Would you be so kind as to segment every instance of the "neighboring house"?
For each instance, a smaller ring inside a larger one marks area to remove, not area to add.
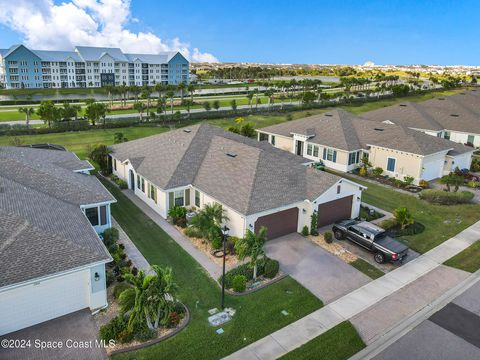
[[[318,171],[305,165],[303,158],[276,149],[268,144],[259,142],[204,123],[141,139],[111,146],[113,173],[125,181],[138,197],[164,218],[168,217],[168,210],[175,205],[198,209],[215,202],[220,203],[229,219],[227,223],[233,236],[243,237],[247,229],[258,231],[261,226],[268,227],[268,239],[299,231],[306,225],[310,228],[310,218],[314,211],[319,211],[319,227],[344,218],[355,218],[359,214],[362,186],[328,173]]]
[[[116,201],[95,177],[87,174],[93,167],[86,161],[81,161],[72,153],[66,151],[19,147],[0,147],[0,335],[8,333],[27,327],[85,308],[95,310],[107,306],[105,266],[112,259],[97,233],[111,227],[110,204]]]
[[[401,179],[407,176],[413,176],[417,184],[421,179],[428,180],[433,180],[457,168],[469,168],[474,149],[445,139],[432,137],[417,131],[393,124],[376,122],[365,120],[342,110],[333,110],[326,113],[292,121],[282,123],[257,130],[259,141],[267,141],[276,147],[303,156],[313,162],[322,161],[327,168],[343,172],[351,171],[359,167],[364,156],[368,157],[373,167],[381,167],[387,175]]]
[[[130,54],[124,53],[118,48],[111,48],[78,46],[72,51],[33,50],[21,45],[14,45],[7,49],[0,49],[0,81],[6,89],[31,88],[84,88],[101,87],[109,85],[116,86],[123,85],[151,86],[157,84],[176,84],[189,82],[189,61],[179,52],[164,52],[156,54]]]
[[[362,118],[378,122],[389,123],[393,123],[426,133],[426,134],[444,138],[458,143],[467,144],[474,147],[480,147],[480,92],[474,89],[453,95],[444,97],[440,97],[419,103],[408,102],[379,109],[362,114]]]

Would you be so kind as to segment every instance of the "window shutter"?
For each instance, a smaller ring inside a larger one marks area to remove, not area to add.
[[[190,204],[190,189],[188,188],[186,189],[185,190],[185,206],[189,206]]]
[[[335,164],[336,161],[337,151],[334,151],[333,154],[333,161]]]
[[[171,209],[174,205],[174,192],[169,192],[169,200],[168,209]]]
[[[325,147],[323,150],[323,160],[326,160],[327,149]]]

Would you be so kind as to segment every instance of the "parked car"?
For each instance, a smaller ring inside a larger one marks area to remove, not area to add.
[[[374,260],[378,263],[383,263],[387,261],[395,263],[396,262],[402,263],[406,257],[409,249],[406,245],[386,235],[385,230],[375,225],[365,221],[349,220],[343,220],[334,224],[332,230],[336,239],[338,240],[347,239],[358,245],[363,247],[373,253],[374,253]]]

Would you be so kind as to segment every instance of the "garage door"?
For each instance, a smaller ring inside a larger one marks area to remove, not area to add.
[[[89,271],[82,271],[37,283],[24,286],[5,292],[0,292],[0,335],[12,332],[79,310],[89,307]]]
[[[274,238],[288,234],[293,232],[297,232],[298,222],[298,209],[297,207],[282,211],[272,214],[260,217],[259,217],[255,223],[255,232],[257,233],[260,229],[263,226],[267,228],[267,237],[269,240]]]
[[[331,224],[338,220],[347,219],[351,217],[352,206],[352,202],[353,196],[347,197],[324,203],[320,204],[318,208],[318,227],[320,227]]]

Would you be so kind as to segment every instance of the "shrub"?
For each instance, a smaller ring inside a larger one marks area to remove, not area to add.
[[[333,239],[332,233],[330,231],[326,231],[328,232],[325,232],[324,237],[325,241],[328,243],[332,243]]]
[[[189,237],[196,238],[202,238],[202,235],[200,231],[194,227],[189,227],[185,229],[184,234]]]
[[[133,276],[137,276],[138,272],[138,268],[134,267],[131,269],[131,272]]]
[[[119,233],[118,229],[112,227],[104,231],[102,235],[105,246],[108,248],[117,242],[119,238]]]
[[[178,218],[177,217],[175,224],[180,227],[182,228],[186,228],[187,224],[187,222],[186,218],[182,217]]]
[[[279,270],[279,262],[276,260],[271,259],[267,259],[265,262],[264,276],[271,279],[272,278],[273,278],[278,274]]]
[[[252,124],[248,123],[242,126],[240,130],[240,134],[247,137],[253,137],[257,134],[256,133],[255,129]]]
[[[222,243],[222,238],[219,236],[215,236],[211,241],[211,245],[213,249],[219,249],[221,248],[223,244]]]
[[[128,183],[125,181],[121,179],[120,179],[116,182],[120,189],[127,189],[128,187]]]
[[[128,322],[126,318],[122,315],[117,315],[119,316],[114,317],[111,321],[104,325],[100,327],[100,336],[101,340],[103,340],[108,343],[111,340],[119,340],[119,337],[122,332],[127,329]]]
[[[428,189],[430,190],[424,190],[419,194],[420,198],[429,202],[444,205],[448,205],[469,203],[473,199],[474,195],[473,193],[468,191],[456,192],[447,192],[440,190]]]
[[[302,230],[302,235],[306,237],[307,236],[309,235],[309,231],[308,226],[305,225]]]
[[[422,178],[419,182],[419,186],[426,189],[427,188],[429,187],[429,182],[423,179]]]
[[[414,222],[413,216],[409,210],[405,207],[400,207],[396,209],[395,209],[394,213],[395,219],[400,225],[402,230],[409,225],[412,225]]]
[[[106,286],[108,287],[112,285],[115,279],[115,275],[114,275],[112,270],[108,269],[106,273]]]
[[[118,299],[121,293],[127,289],[131,288],[130,287],[129,285],[122,283],[120,284],[118,284],[114,287],[113,294],[116,300],[117,299]]]
[[[403,180],[404,184],[407,186],[412,184],[414,180],[414,177],[410,176],[405,176]]]
[[[177,219],[181,218],[185,218],[187,213],[187,209],[181,206],[174,206],[168,211],[168,215],[171,219],[173,224],[176,224]]]
[[[473,180],[472,180],[468,182],[467,185],[467,186],[471,188],[475,188],[479,187],[480,183],[480,182]]]
[[[227,288],[232,288],[232,284],[233,278],[237,275],[244,275],[248,281],[253,279],[253,269],[248,262],[237,267],[232,269],[225,274],[225,284]],[[257,277],[264,274],[266,258],[265,261],[260,261],[257,265]],[[220,284],[222,281],[222,276],[220,276],[218,280]]]
[[[404,182],[402,180],[398,179],[392,179],[392,183],[395,187],[399,187],[399,188],[404,186]]]
[[[359,175],[363,177],[365,177],[367,174],[367,169],[365,167],[361,167],[359,170]]]
[[[381,176],[384,170],[382,169],[384,168],[379,167],[375,167],[372,171],[373,175],[376,177],[377,177]]]
[[[240,239],[237,237],[232,236],[230,237],[229,237],[226,243],[226,249],[228,254],[234,255],[235,253],[235,243]]]
[[[314,236],[318,235],[318,215],[316,211],[314,211],[311,216],[310,233],[310,234]]]
[[[232,280],[232,287],[235,292],[239,292],[240,293],[245,291],[246,290],[246,286],[247,278],[243,275],[236,275]]]
[[[383,229],[388,230],[392,228],[393,228],[399,224],[395,218],[391,218],[389,219],[384,220],[379,224]]]
[[[173,311],[169,314],[168,319],[167,325],[170,329],[171,328],[177,327],[180,322],[181,318],[179,314],[177,312]]]
[[[144,342],[156,337],[158,331],[149,329],[145,321],[140,322],[142,323],[138,323],[134,325],[134,338],[140,342]]]
[[[286,120],[289,121],[293,120],[293,115],[289,113],[288,115],[287,113]]]

